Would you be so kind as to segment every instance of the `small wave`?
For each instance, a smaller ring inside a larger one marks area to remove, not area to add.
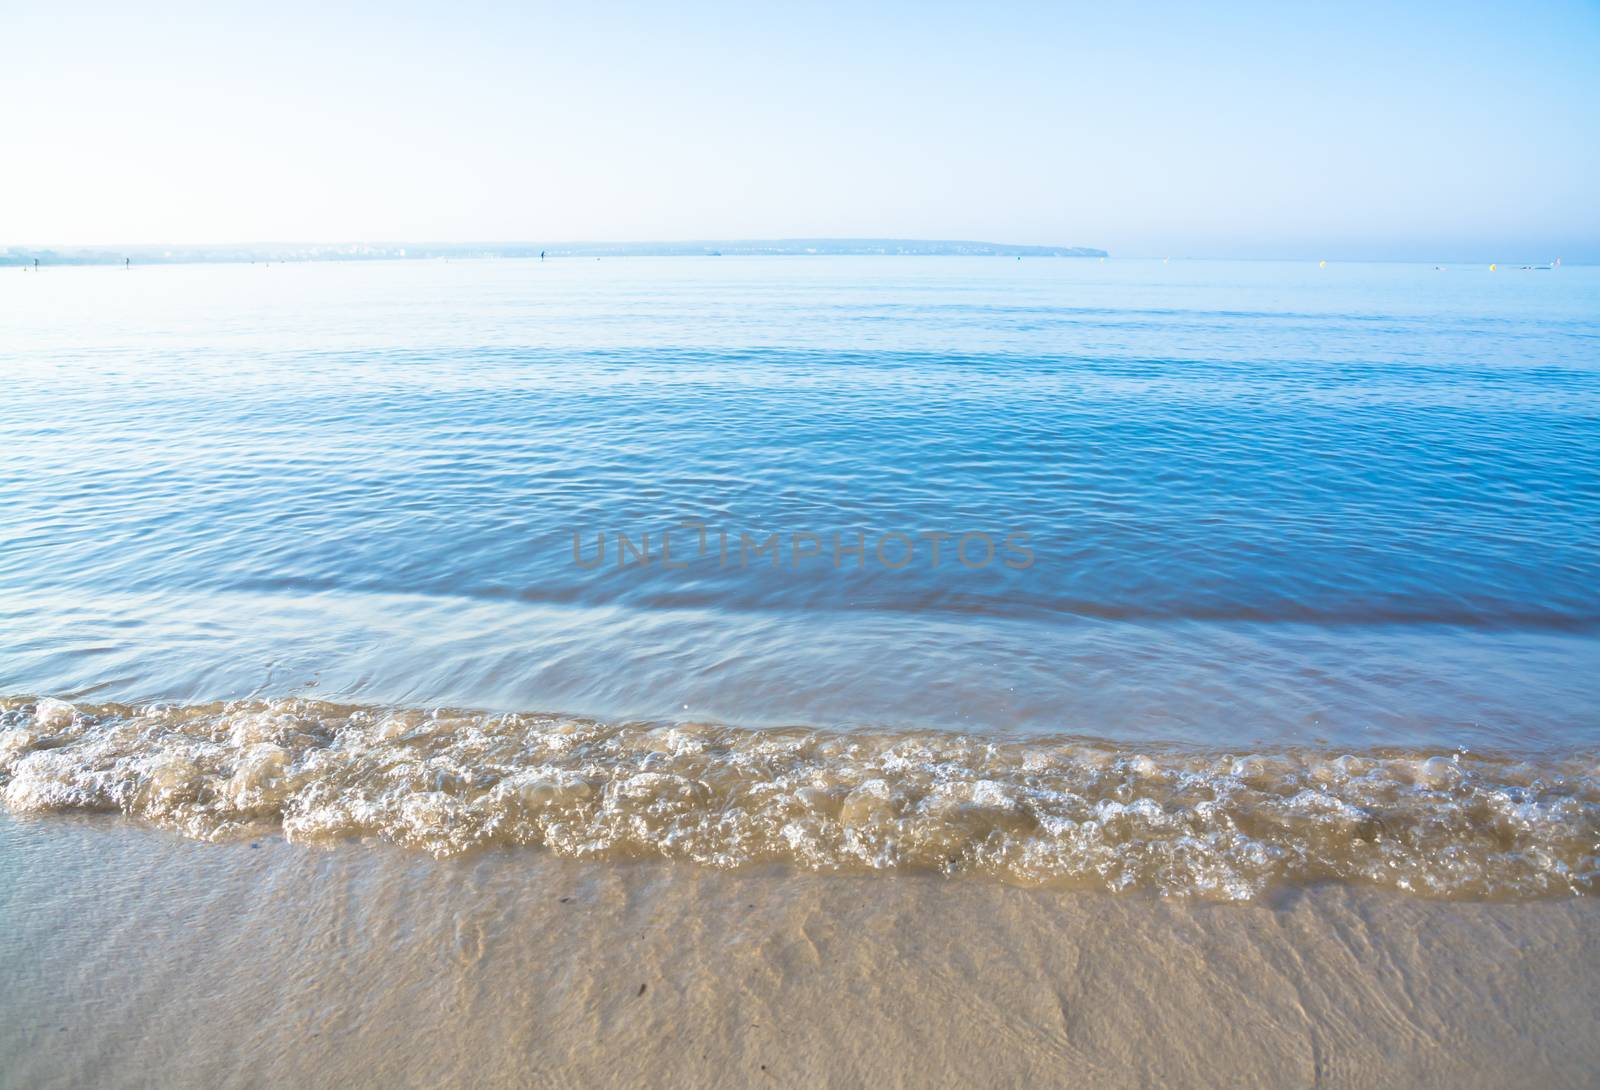
[[[1038,594],[1022,597],[952,593],[945,589],[904,597],[873,597],[860,592],[826,601],[813,597],[784,600],[769,589],[755,593],[722,587],[714,590],[644,589],[626,595],[626,607],[654,611],[715,611],[723,613],[780,613],[802,604],[809,612],[866,613],[969,616],[1007,620],[1058,620],[1065,618],[1150,624],[1290,625],[1329,628],[1449,628],[1485,632],[1545,632],[1579,634],[1600,631],[1600,614],[1586,602],[1527,608],[1490,600],[1479,606],[1426,601],[1322,605],[1278,600],[1255,605],[1235,602],[1178,601],[1137,604]],[[354,593],[470,601],[510,601],[549,606],[613,606],[619,599],[580,585],[523,588],[385,581],[370,577],[357,581],[329,577],[240,580],[214,589],[255,593],[317,594]],[[610,568],[623,574],[660,574],[659,570]]]
[[[977,875],[1027,885],[1089,886],[1218,899],[1249,899],[1280,883],[1344,879],[1445,898],[1524,897],[1591,893],[1600,882],[1600,753],[1526,758],[1387,750],[1339,754],[1309,748],[1232,755],[1175,748],[1136,751],[1109,741],[1072,737],[1006,741],[928,731],[831,732],[808,729],[752,730],[712,724],[611,724],[568,716],[343,705],[298,699],[181,705],[79,705],[51,699],[0,698],[0,799],[16,814],[70,809],[118,811],[201,840],[231,839],[278,825],[291,842],[377,837],[446,857],[494,844],[540,846],[565,856],[607,859],[668,858],[727,868],[777,862],[820,872],[923,871]]]

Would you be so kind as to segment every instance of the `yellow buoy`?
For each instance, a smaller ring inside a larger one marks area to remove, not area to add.
[[[1319,268],[1325,268],[1327,264],[1326,260],[1320,260],[1319,263]]]
[[[1492,263],[1490,266],[1490,271],[1497,271],[1497,264]]]

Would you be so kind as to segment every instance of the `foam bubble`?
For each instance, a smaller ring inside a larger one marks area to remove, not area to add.
[[[71,725],[75,711],[73,704],[52,698],[45,698],[38,701],[35,707],[33,724],[36,730],[47,732],[65,728]]]

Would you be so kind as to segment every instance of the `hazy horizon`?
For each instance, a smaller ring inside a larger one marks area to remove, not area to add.
[[[1510,262],[1600,260],[1600,121],[1600,9],[1591,4],[1374,6],[1305,11],[1245,3],[1206,13],[1158,3],[1133,14],[1021,3],[976,15],[952,6],[888,5],[869,12],[825,5],[758,14],[728,5],[692,4],[669,13],[641,8],[376,7],[169,5],[153,16],[91,1],[37,8],[1,0],[10,48],[0,90],[18,108],[1,121],[11,161],[0,177],[0,247],[247,246],[308,240],[621,241],[894,238],[1102,248],[1117,256]]]
[[[874,256],[1010,257],[1015,250],[1101,249],[1089,243],[858,236],[825,238],[558,239],[347,239],[225,240],[212,243],[175,242],[14,245],[0,242],[0,266],[8,255],[55,253],[75,259],[64,263],[85,266],[117,263],[123,254],[134,260],[157,258],[164,264],[236,263],[262,259],[293,261],[352,259],[377,260],[481,259],[526,260],[538,254],[503,252],[548,250],[548,259],[597,256],[626,257],[793,257]],[[1590,250],[1575,257],[1509,249],[1491,256],[1347,255],[1328,257],[1319,252],[1244,254],[1188,253],[1161,254],[1131,253],[1022,255],[1040,259],[1148,261],[1230,261],[1464,265],[1497,264],[1506,267],[1547,264],[1558,257],[1563,267],[1600,265],[1600,251]],[[993,247],[1006,252],[1000,254],[943,252],[878,255],[869,251],[764,252],[697,254],[687,248],[772,245],[782,243],[954,245]],[[685,253],[663,252],[670,248],[682,248]],[[84,255],[97,255],[95,260],[77,260]]]

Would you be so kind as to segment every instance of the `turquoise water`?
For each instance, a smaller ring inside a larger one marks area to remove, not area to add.
[[[1007,738],[1070,734],[1135,743],[1568,751],[1600,740],[1600,271],[1374,265],[907,258],[707,258],[11,270],[0,282],[0,693],[136,703],[303,695],[344,702],[570,712],[604,719],[947,731]],[[617,564],[617,534],[651,538],[651,563]],[[740,554],[778,533],[779,556]]]

